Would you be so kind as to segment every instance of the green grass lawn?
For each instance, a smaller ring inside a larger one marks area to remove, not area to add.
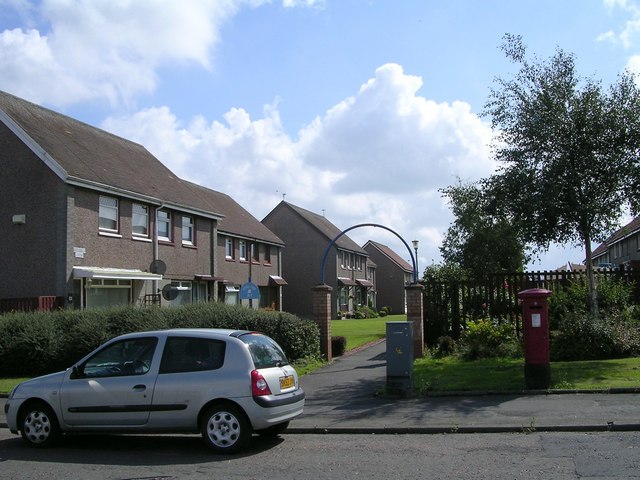
[[[0,394],[8,394],[14,386],[23,381],[27,380],[29,378],[0,378]]]
[[[393,321],[406,321],[406,315],[387,315],[389,316],[366,319],[346,319],[332,320],[331,327],[331,336],[343,336],[347,338],[347,351],[351,350],[383,338],[386,336],[386,322]]]

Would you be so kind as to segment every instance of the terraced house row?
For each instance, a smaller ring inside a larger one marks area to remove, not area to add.
[[[312,214],[300,216],[305,211],[283,201],[261,222],[228,195],[179,178],[142,146],[9,94],[0,91],[0,268],[0,310],[47,308],[90,308],[127,304],[172,306],[195,302],[221,301],[233,304],[249,303],[241,288],[250,283],[258,287],[259,298],[253,306],[306,314],[310,313],[294,299],[306,298],[319,279],[319,256],[338,230],[326,220],[319,222]],[[359,304],[375,305],[375,266],[365,250],[347,238],[331,251],[331,275],[326,282],[334,287],[335,309],[351,311]],[[299,251],[295,234],[302,226],[289,222],[289,228],[271,230],[268,225],[280,226],[279,216],[294,211],[317,233],[317,251]]]

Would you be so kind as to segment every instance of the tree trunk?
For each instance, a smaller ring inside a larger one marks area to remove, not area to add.
[[[597,285],[592,262],[592,252],[590,236],[585,234],[584,236],[586,259],[586,269],[588,281],[589,305],[589,309],[594,318],[599,318],[599,312],[597,294]]]

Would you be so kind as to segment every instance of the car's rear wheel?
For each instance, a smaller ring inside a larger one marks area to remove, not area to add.
[[[256,432],[256,433],[262,437],[276,437],[281,434],[287,429],[289,425],[289,421],[287,421]]]
[[[37,448],[44,448],[53,445],[58,439],[61,433],[57,418],[52,409],[45,402],[35,402],[28,405],[23,411],[19,423],[22,438],[29,446]]]
[[[217,405],[208,409],[201,424],[201,429],[202,437],[210,448],[219,453],[236,453],[247,444],[251,436],[251,428],[242,411],[237,407],[230,405]]]

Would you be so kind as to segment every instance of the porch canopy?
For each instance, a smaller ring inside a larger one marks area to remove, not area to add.
[[[73,278],[79,278],[102,279],[117,279],[140,280],[159,280],[164,277],[160,274],[156,274],[136,269],[124,269],[100,267],[84,267],[73,266]]]
[[[278,286],[288,285],[288,283],[285,279],[280,276],[274,275],[270,275],[269,278],[270,282]]]

